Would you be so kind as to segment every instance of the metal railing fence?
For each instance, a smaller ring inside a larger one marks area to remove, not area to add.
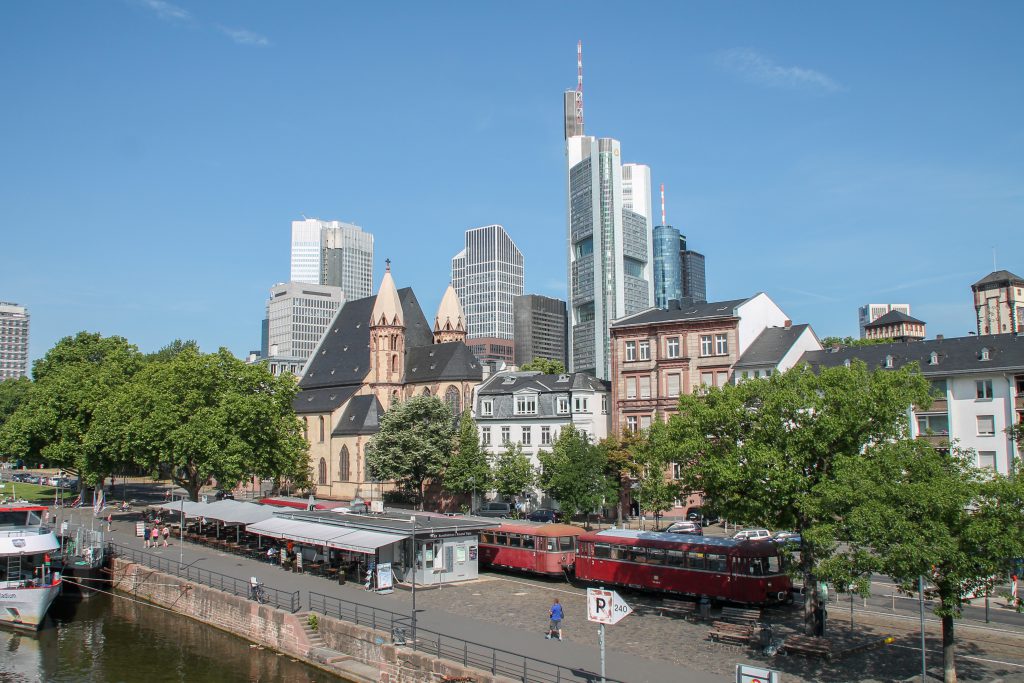
[[[251,597],[251,587],[248,579],[241,579],[209,570],[181,563],[169,558],[140,551],[111,541],[109,546],[113,555],[150,568],[241,597]],[[294,613],[301,609],[301,591],[289,591],[277,589],[264,584],[262,587],[265,598],[265,604]]]

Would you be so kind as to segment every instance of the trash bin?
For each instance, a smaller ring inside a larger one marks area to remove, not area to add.
[[[701,596],[699,603],[699,608],[700,620],[706,621],[710,619],[710,599],[706,596]]]
[[[338,581],[339,585],[344,585],[346,582],[346,575],[344,570],[339,570],[338,575]]]

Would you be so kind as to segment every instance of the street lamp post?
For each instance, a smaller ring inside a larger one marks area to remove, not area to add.
[[[413,547],[412,560],[412,617],[411,622],[413,647],[415,651],[417,640],[417,622],[416,599],[416,574],[418,562],[417,555],[416,526],[416,515],[411,515],[410,519],[413,527],[412,538]]]

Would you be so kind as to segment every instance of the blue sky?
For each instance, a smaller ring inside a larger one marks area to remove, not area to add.
[[[63,336],[85,329],[124,336],[149,352],[176,338],[194,338],[208,351],[224,345],[240,356],[259,345],[259,324],[269,286],[287,279],[290,221],[302,215],[356,222],[376,235],[375,280],[390,257],[398,286],[413,286],[432,320],[466,228],[501,222],[526,255],[526,291],[565,296],[565,182],[560,93],[576,84],[575,41],[583,40],[586,132],[621,139],[624,160],[650,164],[654,183],[666,183],[669,218],[707,258],[708,298],[737,298],[765,290],[795,321],[811,323],[819,335],[857,335],[856,306],[870,302],[908,302],[932,335],[960,336],[975,328],[970,285],[997,266],[1024,275],[1024,3],[946,3],[691,2],[683,3],[297,3],[98,0],[92,2],[0,3],[0,298],[31,307],[33,359]]]

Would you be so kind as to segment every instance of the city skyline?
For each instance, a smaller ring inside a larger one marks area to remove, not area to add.
[[[740,9],[660,6],[658,23],[627,15],[615,25],[556,6],[539,25],[528,11],[470,8],[431,11],[411,4],[396,19],[364,8],[127,2],[102,5],[9,5],[0,10],[0,53],[12,67],[0,75],[0,90],[13,105],[0,113],[0,123],[13,132],[0,167],[0,202],[8,257],[0,277],[0,298],[25,304],[33,313],[30,357],[37,360],[62,337],[84,330],[121,335],[150,352],[177,338],[195,338],[206,351],[224,345],[240,357],[259,345],[258,328],[268,284],[288,279],[287,240],[280,228],[299,215],[340,216],[373,229],[377,273],[389,257],[433,311],[444,289],[451,243],[468,225],[503,224],[529,261],[524,291],[565,299],[565,160],[559,96],[575,78],[576,42],[583,40],[588,134],[622,139],[626,162],[641,161],[651,167],[651,181],[673,187],[672,223],[708,260],[708,299],[723,300],[765,290],[798,322],[809,322],[820,335],[857,335],[853,310],[865,301],[907,301],[932,335],[963,336],[976,327],[970,285],[994,270],[1024,271],[1020,109],[1024,101],[1014,65],[1024,62],[1024,50],[1014,33],[1024,9],[1010,2],[968,8],[951,3],[843,7],[742,5]],[[329,48],[340,33],[351,47],[344,55]],[[447,39],[441,44],[422,27],[437,27]],[[309,153],[340,162],[308,163]],[[624,83],[641,98],[622,98]]]

